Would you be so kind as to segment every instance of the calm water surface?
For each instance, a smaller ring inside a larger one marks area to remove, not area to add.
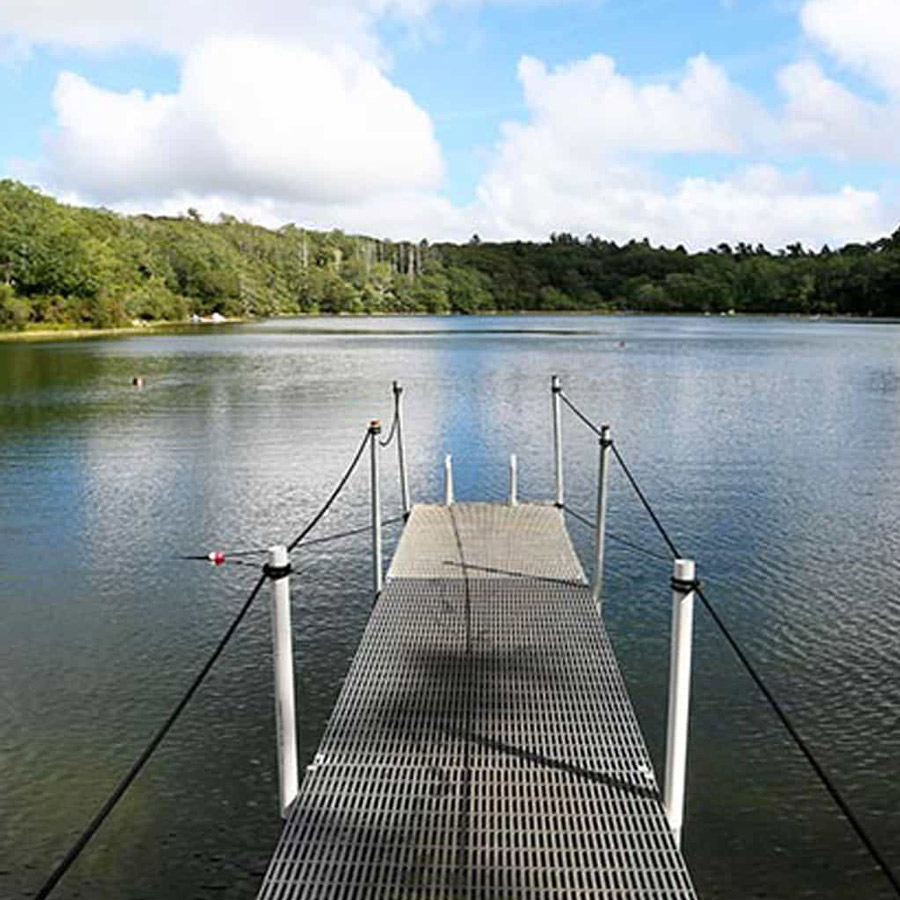
[[[618,444],[684,552],[697,558],[711,596],[892,863],[900,870],[900,338],[898,325],[770,320],[602,317],[426,318],[289,321],[166,336],[0,347],[0,898],[30,896],[170,709],[230,620],[256,577],[254,569],[177,561],[178,555],[289,540],[327,496],[373,417],[390,418],[392,378],[404,382],[413,498],[438,499],[443,453],[453,452],[459,499],[503,498],[508,453],[518,453],[522,497],[547,499],[553,490],[548,383],[553,372],[593,418],[611,422]],[[56,892],[67,898],[252,898],[279,830],[267,609],[260,603],[139,781]],[[701,898],[889,897],[890,893],[703,613],[697,613],[686,851]],[[364,537],[301,554],[294,593],[302,756],[310,761],[365,624],[370,605],[370,561]],[[609,543],[606,619],[659,771],[663,752],[669,601],[668,564]],[[593,505],[597,443],[571,416],[565,426],[568,501],[585,512]],[[617,471],[613,471],[610,531],[656,551],[663,549]],[[367,481],[361,473],[323,524],[320,534],[366,523]],[[392,515],[399,506],[392,454],[385,458],[385,505]],[[589,534],[569,523],[583,561],[590,557]],[[130,385],[137,372],[147,381],[141,392]]]

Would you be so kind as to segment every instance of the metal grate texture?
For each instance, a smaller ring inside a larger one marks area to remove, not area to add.
[[[457,534],[464,548],[468,576],[475,578],[498,578],[528,575],[564,581],[584,582],[584,573],[564,525],[562,511],[553,505],[532,503],[513,506],[485,503],[467,503],[451,506],[416,505],[405,528],[387,577],[440,578],[464,577],[457,541]]]
[[[488,900],[532,898],[694,898],[687,869],[666,825],[652,768],[615,659],[587,586],[537,574],[486,577],[467,563],[497,536],[480,534],[464,520],[489,523],[491,528],[517,527],[522,514],[487,515],[482,505],[458,505],[441,511],[450,524],[450,541],[442,555],[458,560],[463,576],[400,577],[397,564],[374,610],[313,764],[309,768],[258,895],[261,900],[296,898],[482,898]],[[406,566],[415,564],[415,530],[406,533]],[[548,528],[565,530],[560,518],[547,518]]]

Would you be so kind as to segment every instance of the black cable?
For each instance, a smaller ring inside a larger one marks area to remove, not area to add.
[[[562,390],[560,390],[559,394],[563,401],[576,416],[598,436],[600,436],[601,432],[599,428],[573,404]]]
[[[384,448],[388,447],[391,443],[397,431],[399,420],[399,410],[400,394],[395,391],[394,396],[394,410],[393,419],[388,436],[383,440],[379,439],[380,446]]]
[[[339,495],[355,468],[371,435],[367,432],[365,437],[348,469],[325,504],[308,524],[287,548],[289,552],[296,548],[302,540],[318,523]],[[228,562],[236,558],[269,553],[267,548],[255,548],[237,551],[222,551]],[[210,559],[205,555],[182,555],[177,558],[187,561]],[[307,541],[304,545],[335,539],[346,535],[340,534],[312,541]]]
[[[338,540],[357,535],[370,531],[372,526],[369,524],[353,529],[328,535],[318,538],[302,541],[294,546],[294,549],[316,545]],[[234,556],[248,555],[250,551],[245,554],[236,554],[226,553],[222,564],[250,566],[256,568],[256,564],[243,561],[242,559],[233,559]],[[198,561],[213,562],[208,555],[183,555],[175,558],[184,561]],[[399,516],[382,521],[382,527],[388,527],[399,523],[405,520],[405,516]],[[254,551],[258,552],[269,552],[267,551]]]
[[[266,575],[262,574],[238,613],[229,626],[213,652],[181,699],[141,753],[59,864],[55,868],[35,895],[35,900],[44,900],[75,861],[136,778],[143,767],[179,717],[225,648],[267,579]]]
[[[638,485],[634,477],[625,463],[614,442],[610,441],[610,445],[616,458],[635,492],[657,528],[675,558],[680,558],[678,551]],[[601,429],[597,426],[571,402],[564,392],[560,390],[559,394],[564,402],[574,414],[598,436],[601,436]]]
[[[296,545],[295,549],[302,547],[306,547],[337,540],[361,534],[370,531],[372,526],[370,524],[358,528],[317,538],[304,541]],[[384,528],[404,521],[405,516],[400,516],[385,520],[381,523]]]
[[[622,457],[613,441],[610,441],[610,445],[616,458],[623,470],[633,489],[675,558],[681,558],[673,542],[653,510]],[[597,435],[601,436],[601,429],[597,426],[571,402],[564,392],[559,391],[561,398],[573,413]]]
[[[318,523],[326,513],[343,489],[361,459],[364,450],[373,435],[368,429],[352,461],[327,501],[313,518],[287,547],[288,552],[292,552],[302,540]]]
[[[563,505],[563,509],[577,520],[593,530],[596,530],[596,523],[585,516],[572,509],[566,505]]]
[[[888,880],[896,893],[900,898],[900,882],[869,836],[862,824],[855,815],[776,699],[704,594],[702,588],[698,587],[696,592],[703,605],[726,640],[791,737],[798,748],[811,766],[833,800],[871,856]]]
[[[900,898],[900,881],[879,851],[863,826],[804,740],[749,659],[711,604],[698,584],[695,590],[704,607],[784,727],[868,852],[890,883],[896,894]],[[615,444],[611,442],[613,453],[644,508],[675,558],[682,557],[634,477]],[[576,415],[598,435],[601,431],[570,402],[563,392],[559,392],[563,400]],[[589,521],[565,507],[574,516],[582,521]]]
[[[611,448],[618,462],[635,492],[672,554],[675,559],[682,558],[675,545],[642,491],[633,475],[619,452],[615,443],[611,443]]]
[[[92,819],[62,860],[53,870],[35,896],[35,900],[44,900],[76,860],[129,788],[190,701],[227,645],[269,576],[265,570],[213,652],[181,699]],[[287,548],[289,552],[300,546],[303,539],[319,522],[339,495],[357,466],[367,444],[375,435],[368,430],[350,465],[324,505]],[[361,533],[371,526],[364,527],[306,542],[304,546],[338,539]],[[261,548],[232,552],[230,556],[247,556],[267,552]],[[180,559],[209,561],[209,556],[185,555]],[[395,420],[385,446],[392,440],[398,419],[395,401]],[[404,521],[404,516],[382,522],[385,526]],[[235,560],[231,564],[248,565],[254,564]]]
[[[634,551],[655,559],[667,562],[671,561],[669,557],[651,550],[621,537],[608,531],[604,535],[609,539]],[[581,523],[596,531],[596,523],[567,506],[563,504],[563,509]]]

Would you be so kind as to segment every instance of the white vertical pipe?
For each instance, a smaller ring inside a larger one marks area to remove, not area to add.
[[[299,783],[298,773],[294,676],[290,600],[289,558],[286,546],[276,545],[269,549],[268,562],[271,579],[271,611],[275,692],[276,731],[278,752],[279,796],[281,815],[285,819],[297,796]]]
[[[452,470],[452,458],[451,454],[447,454],[445,458],[445,504],[449,506],[454,503],[453,475]]]
[[[680,847],[684,816],[691,671],[693,610],[695,591],[695,564],[693,560],[675,559],[672,582],[673,604],[670,665],[664,801],[665,812],[677,846]]]
[[[560,396],[561,387],[558,375],[553,375],[551,379],[553,426],[555,465],[556,505],[562,508],[564,501],[563,466]]]
[[[599,460],[595,539],[595,564],[592,587],[592,597],[599,606],[601,600],[603,577],[605,546],[605,537],[608,497],[608,490],[609,452],[612,442],[609,436],[610,429],[608,425],[601,425],[599,444]]]
[[[509,491],[509,505],[516,506],[518,502],[517,491],[517,458],[516,454],[511,454],[509,462],[509,474],[510,478]]]
[[[382,544],[382,532],[379,467],[379,436],[381,432],[381,423],[377,420],[372,420],[369,425],[371,468],[371,512],[373,563],[373,586],[376,597],[380,594],[383,584]]]
[[[406,468],[405,449],[403,441],[402,416],[402,397],[403,389],[399,382],[393,381],[393,391],[395,396],[397,423],[398,460],[399,468],[402,505],[404,516],[408,517],[411,511],[407,470]]]

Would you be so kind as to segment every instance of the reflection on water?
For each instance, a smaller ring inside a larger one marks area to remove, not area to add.
[[[900,406],[900,330],[887,325],[704,318],[550,317],[414,318],[296,320],[178,335],[0,348],[0,897],[28,896],[172,706],[237,609],[255,576],[254,570],[178,562],[178,555],[289,539],[329,493],[373,416],[390,420],[392,378],[404,382],[413,497],[440,497],[443,453],[453,452],[457,498],[503,498],[509,452],[518,454],[520,495],[545,499],[553,493],[548,381],[554,371],[590,416],[612,423],[615,438],[681,547],[696,557],[710,594],[894,865],[900,868],[899,730],[900,554]],[[268,620],[261,603],[136,785],[61,887],[65,897],[252,897],[278,831]],[[702,897],[887,897],[887,890],[703,615],[698,612],[686,849]],[[302,554],[294,590],[302,754],[311,758],[368,615],[370,567],[365,536]],[[664,731],[668,620],[667,565],[610,542],[606,617],[658,768]],[[570,417],[565,425],[567,496],[573,507],[590,512],[596,472],[595,439]],[[656,550],[660,543],[614,470],[609,531]],[[331,532],[366,523],[368,494],[362,472],[322,526]],[[399,507],[392,449],[385,460],[385,504],[390,515]],[[590,535],[574,520],[569,524],[582,559],[590,558]]]

